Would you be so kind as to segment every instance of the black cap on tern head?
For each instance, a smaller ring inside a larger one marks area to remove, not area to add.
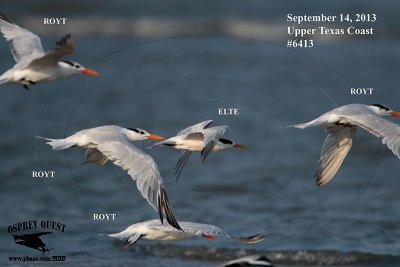
[[[219,138],[219,141],[224,144],[233,144],[233,141],[232,141],[228,139],[223,138]]]
[[[389,111],[391,109],[383,105],[379,104],[371,104],[371,106],[375,106],[382,109],[386,111]]]
[[[135,132],[139,134],[145,134],[145,131],[141,129],[137,128],[127,128],[127,129]]]

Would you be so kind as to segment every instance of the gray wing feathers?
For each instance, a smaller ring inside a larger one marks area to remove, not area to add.
[[[105,156],[115,164],[119,166],[126,171],[136,182],[139,190],[153,208],[157,209],[157,201],[152,194],[149,193],[157,190],[162,184],[161,178],[159,174],[158,169],[155,165],[153,160],[148,156],[128,142],[114,141],[109,141],[97,145],[97,149]]]
[[[226,126],[214,126],[216,127],[209,128],[203,131],[204,137],[204,143],[206,144],[212,140],[217,141],[225,132],[228,127]]]
[[[216,144],[216,141],[212,140],[208,142],[202,150],[201,153],[202,164],[204,164],[204,163],[210,155],[214,148]]]
[[[387,145],[390,150],[400,159],[400,126],[384,118],[377,115],[371,114],[362,116],[361,115],[355,116],[349,116],[347,119],[352,123],[364,129],[374,135],[378,137],[382,138],[382,143]]]
[[[237,237],[230,235],[229,235],[230,237],[239,241],[243,243],[250,244],[255,244],[261,242],[265,239],[265,237],[264,235],[256,234],[254,235],[242,237]]]
[[[178,161],[175,167],[175,171],[176,177],[175,181],[177,182],[183,169],[187,162],[191,154],[191,151],[187,150],[183,150],[181,156]]]
[[[128,238],[125,242],[125,247],[127,247],[131,246],[136,243],[139,239],[143,237],[143,235],[138,233],[137,233],[133,235]]]
[[[103,165],[108,161],[107,157],[103,155],[100,151],[95,148],[90,148],[86,150],[85,155],[85,160],[82,164],[90,163],[94,164],[98,166],[102,166]]]
[[[218,140],[225,132],[227,128],[227,126],[217,126],[215,127],[214,127],[203,130],[204,140],[204,147],[202,151],[201,152],[202,163],[204,163],[209,156],[213,150]]]
[[[202,130],[209,127],[212,122],[212,120],[208,120],[204,121],[186,128],[180,131],[177,135],[178,136],[186,135],[192,133],[196,132],[200,132]]]
[[[127,247],[131,246],[136,243],[139,239],[143,237],[144,236],[140,233],[132,233],[126,230],[123,231],[118,233],[110,234],[108,234],[106,235],[120,240],[125,241],[125,247]]]
[[[251,244],[257,243],[263,241],[266,237],[258,234],[245,237],[236,237],[230,234],[223,231],[223,230],[216,226],[208,224],[190,223],[185,222],[181,222],[182,227],[185,233],[194,234],[192,235],[207,237],[212,236],[216,237],[217,236],[227,236],[237,240],[244,243]]]
[[[0,30],[6,40],[10,42],[11,48],[12,53],[14,58],[18,65],[27,64],[32,60],[40,57],[44,55],[44,51],[39,37],[33,33],[13,23],[8,19],[4,15],[0,14]]]
[[[204,140],[204,136],[202,132],[192,132],[194,133],[187,134],[185,138],[183,139],[188,140],[197,140],[202,141]]]
[[[216,226],[208,224],[197,223],[191,222],[181,222],[182,228],[184,232],[189,234],[202,237],[202,236],[206,235],[219,236],[223,235],[227,235],[223,230]]]
[[[317,184],[320,186],[325,184],[330,181],[337,172],[342,164],[350,149],[352,145],[352,140],[356,132],[357,128],[354,126],[346,126],[336,125],[338,126],[327,127],[328,136],[326,138],[322,148],[320,160],[321,164],[315,175]]]
[[[126,171],[136,182],[137,188],[152,207],[159,212],[161,221],[164,219],[164,215],[170,224],[180,230],[180,227],[174,216],[168,200],[167,195],[164,189],[162,179],[157,166],[153,159],[151,157],[135,147],[128,141],[120,140],[118,141],[109,141],[98,145],[97,148],[100,152],[115,164],[119,166]]]
[[[74,49],[73,41],[72,36],[71,34],[68,34],[63,37],[57,42],[56,41],[56,46],[48,51],[45,55],[32,61],[30,65],[56,65],[60,59],[66,55],[71,54],[73,53]]]

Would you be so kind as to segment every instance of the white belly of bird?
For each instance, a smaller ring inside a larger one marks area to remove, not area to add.
[[[198,151],[196,152],[202,151],[202,150],[204,146],[204,142],[201,140],[180,140],[182,141],[178,141],[175,147],[177,149],[181,149],[193,151]]]
[[[180,231],[175,231],[167,232],[155,230],[151,230],[153,231],[149,231],[143,238],[145,239],[152,240],[180,240],[185,239],[190,237],[192,236],[187,234],[187,233]]]
[[[40,69],[24,68],[26,69],[19,70],[14,73],[14,78],[15,82],[19,82],[23,79],[36,83],[42,81],[53,80],[59,78],[58,76],[57,78],[57,68],[46,68]]]

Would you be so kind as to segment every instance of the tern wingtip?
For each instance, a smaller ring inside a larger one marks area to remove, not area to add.
[[[0,10],[0,19],[10,23],[13,23],[13,21],[9,18]]]

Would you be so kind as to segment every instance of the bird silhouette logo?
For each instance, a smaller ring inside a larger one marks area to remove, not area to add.
[[[50,251],[54,248],[49,249],[41,239],[40,236],[46,235],[48,234],[52,234],[52,232],[40,232],[38,233],[29,234],[17,235],[13,235],[15,243],[34,249],[41,251],[44,255],[47,251],[50,255]]]

